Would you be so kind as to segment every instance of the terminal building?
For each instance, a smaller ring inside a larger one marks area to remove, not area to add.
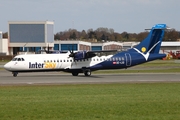
[[[1,30],[0,32],[0,55],[8,55],[8,40],[7,39],[3,39],[3,34]]]
[[[95,42],[89,42],[78,40],[54,40],[54,22],[52,21],[9,21],[8,24],[9,28],[8,33],[8,39],[3,39],[3,36],[1,30],[0,33],[0,54],[7,55],[14,55],[28,53],[33,53],[33,54],[41,50],[46,50],[49,48],[50,50],[61,51],[76,50],[74,51],[85,50],[87,51],[92,50],[121,50],[131,48],[140,43],[138,42],[112,42],[114,41],[108,42],[103,42],[99,43]],[[173,51],[180,50],[180,42],[162,42],[161,49],[160,53],[163,53],[167,51]]]
[[[43,49],[47,48],[49,46],[50,48],[54,47],[54,35],[53,31],[54,27],[54,22],[46,21],[34,21],[29,22],[17,21],[12,21],[8,22],[9,29],[8,33],[9,39],[9,46],[8,44],[9,51],[8,51],[10,55],[15,55],[21,52],[34,52]]]

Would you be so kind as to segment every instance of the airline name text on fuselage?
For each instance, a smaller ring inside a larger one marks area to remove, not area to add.
[[[52,69],[56,67],[56,63],[49,62],[43,63],[39,63],[37,62],[33,63],[29,62],[29,68],[38,68],[36,69],[41,68],[52,68]]]

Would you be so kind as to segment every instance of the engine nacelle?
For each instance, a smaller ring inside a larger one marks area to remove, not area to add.
[[[80,60],[94,57],[95,55],[96,57],[96,54],[92,52],[82,51],[77,51],[79,52],[75,53],[74,58],[76,60]]]

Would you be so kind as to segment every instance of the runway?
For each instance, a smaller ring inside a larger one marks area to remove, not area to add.
[[[6,71],[4,70],[0,70],[0,85],[38,85],[59,84],[99,84],[118,83],[137,83],[156,82],[180,82],[180,74],[178,73],[165,73],[167,74],[160,73],[156,74],[150,73],[143,73],[133,74],[129,73],[123,74],[93,74],[89,77],[87,77],[82,74],[81,74],[78,76],[72,76],[72,75],[68,73],[56,72],[48,72],[28,73],[19,73],[17,77],[13,77],[11,73],[11,72]]]

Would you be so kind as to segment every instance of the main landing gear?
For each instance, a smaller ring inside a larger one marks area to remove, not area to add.
[[[77,72],[72,72],[73,77],[74,76],[78,76],[79,73]]]
[[[13,76],[13,77],[17,77],[18,72],[12,72]]]
[[[91,76],[91,71],[89,70],[84,70],[84,75],[87,76]]]
[[[87,69],[86,69],[84,70],[83,71],[84,75],[87,76],[91,76],[91,70]],[[73,77],[74,76],[78,76],[79,72],[72,72]]]

